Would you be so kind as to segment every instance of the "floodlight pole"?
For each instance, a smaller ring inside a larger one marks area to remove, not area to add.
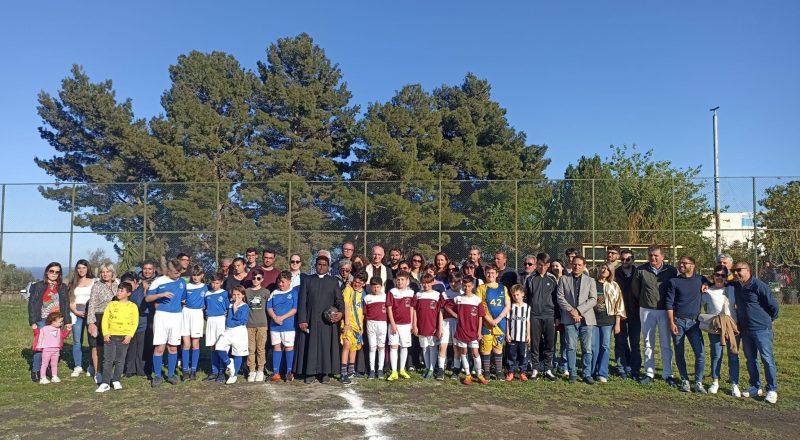
[[[714,160],[715,210],[715,235],[716,253],[715,257],[719,255],[722,251],[721,234],[720,230],[721,226],[720,211],[720,184],[719,171],[718,148],[717,110],[720,108],[718,106],[709,110],[713,112],[712,120],[713,124],[713,140]]]

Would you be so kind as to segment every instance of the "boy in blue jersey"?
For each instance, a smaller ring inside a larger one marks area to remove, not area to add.
[[[234,287],[231,292],[231,303],[226,317],[225,330],[216,342],[215,351],[221,362],[225,366],[229,377],[225,384],[236,384],[238,372],[245,356],[249,355],[249,346],[246,325],[248,321],[250,310],[246,302],[246,288],[240,285]],[[221,382],[220,378],[224,378],[224,374],[220,373],[216,382]],[[232,360],[228,354],[229,349],[232,357]]]
[[[223,371],[225,367],[222,363],[215,349],[216,342],[225,330],[225,324],[227,311],[230,305],[228,292],[222,289],[222,286],[225,278],[222,273],[215,273],[212,277],[210,291],[205,294],[204,301],[207,318],[205,336],[205,345],[211,348],[211,374],[204,379],[206,381],[216,381],[220,376],[224,379]]]
[[[204,297],[208,290],[204,280],[204,271],[201,265],[194,265],[191,270],[191,282],[187,284],[186,297],[182,314],[182,327],[181,331],[182,341],[182,365],[183,371],[182,380],[196,380],[200,351],[200,339],[203,335],[204,319],[203,315]]]
[[[489,372],[491,355],[494,354],[495,373],[493,377],[502,378],[502,358],[507,330],[507,318],[511,305],[510,298],[506,287],[498,282],[499,269],[493,265],[485,267],[486,283],[477,288],[476,293],[483,303],[486,313],[481,331],[480,350],[484,372]]]
[[[270,380],[277,381],[281,380],[280,371],[280,365],[285,352],[286,364],[286,370],[285,379],[288,383],[293,381],[295,329],[295,318],[298,308],[298,301],[300,286],[292,287],[292,274],[288,271],[281,271],[278,277],[278,289],[274,290],[267,301],[267,313],[270,318],[270,336],[273,346],[273,374]]]
[[[181,340],[182,314],[182,303],[186,297],[186,283],[181,277],[181,264],[179,260],[173,259],[166,263],[166,274],[155,279],[148,289],[145,300],[149,303],[155,302],[156,309],[153,324],[153,378],[151,383],[152,387],[158,387],[162,382],[162,374],[163,354],[166,347],[168,349],[168,369],[167,382],[174,385],[178,383],[178,378],[174,375],[178,357],[177,350]]]

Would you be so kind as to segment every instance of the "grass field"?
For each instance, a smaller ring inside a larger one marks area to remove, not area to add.
[[[144,378],[123,379],[124,390],[97,395],[92,380],[84,375],[73,380],[63,359],[59,367],[62,384],[38,385],[29,381],[30,329],[26,324],[25,303],[18,300],[0,301],[0,421],[0,438],[82,437],[105,438],[207,438],[221,436],[283,438],[457,438],[486,433],[489,421],[497,427],[495,438],[528,438],[543,435],[549,438],[627,438],[652,436],[694,438],[796,438],[800,428],[800,376],[795,368],[800,364],[800,349],[795,342],[800,336],[800,306],[784,306],[775,327],[775,350],[778,365],[779,403],[773,407],[760,399],[735,399],[729,396],[725,363],[719,395],[682,394],[660,382],[645,387],[613,377],[608,383],[591,386],[580,383],[571,385],[562,380],[552,383],[541,381],[523,383],[494,381],[487,386],[464,386],[451,381],[425,381],[419,378],[392,383],[362,380],[346,387],[334,382],[329,385],[295,383],[237,384],[229,386],[194,382],[152,389]],[[741,381],[745,389],[748,375],[742,355]]]

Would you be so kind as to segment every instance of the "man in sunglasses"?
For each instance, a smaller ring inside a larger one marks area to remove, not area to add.
[[[636,274],[635,256],[632,250],[623,248],[620,252],[620,265],[615,271],[615,280],[622,290],[623,302],[628,319],[620,321],[620,331],[615,337],[615,356],[619,376],[624,379],[629,377],[639,382],[642,365],[642,360],[640,347],[641,323],[639,312],[639,304],[632,291],[632,282]]]
[[[776,366],[773,351],[773,333],[772,324],[779,316],[779,306],[768,285],[752,275],[750,264],[743,262],[737,262],[733,268],[734,278],[733,282],[737,311],[737,322],[743,342],[750,384],[749,390],[741,394],[745,397],[754,397],[762,395],[762,391],[758,361],[759,355],[764,366],[767,392],[765,399],[768,403],[775,404],[778,398],[777,391]]]
[[[536,268],[536,258],[532,255],[529,254],[525,256],[524,262],[524,266],[523,270],[518,273],[518,284],[525,286],[526,281],[529,276],[535,272]]]

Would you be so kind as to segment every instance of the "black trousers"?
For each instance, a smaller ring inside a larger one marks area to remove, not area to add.
[[[145,375],[144,362],[144,354],[145,336],[146,330],[139,331],[141,332],[136,332],[129,344],[125,362],[125,373],[129,375],[136,375],[143,376]]]
[[[554,318],[543,318],[531,317],[531,359],[534,369],[544,371],[551,369],[555,342],[555,335]],[[540,357],[540,341],[542,353]]]
[[[104,347],[102,368],[104,383],[109,384],[120,381],[125,363],[126,356],[129,346],[123,343],[124,336],[111,336],[110,342],[105,343]],[[113,375],[111,373],[113,366]]]

